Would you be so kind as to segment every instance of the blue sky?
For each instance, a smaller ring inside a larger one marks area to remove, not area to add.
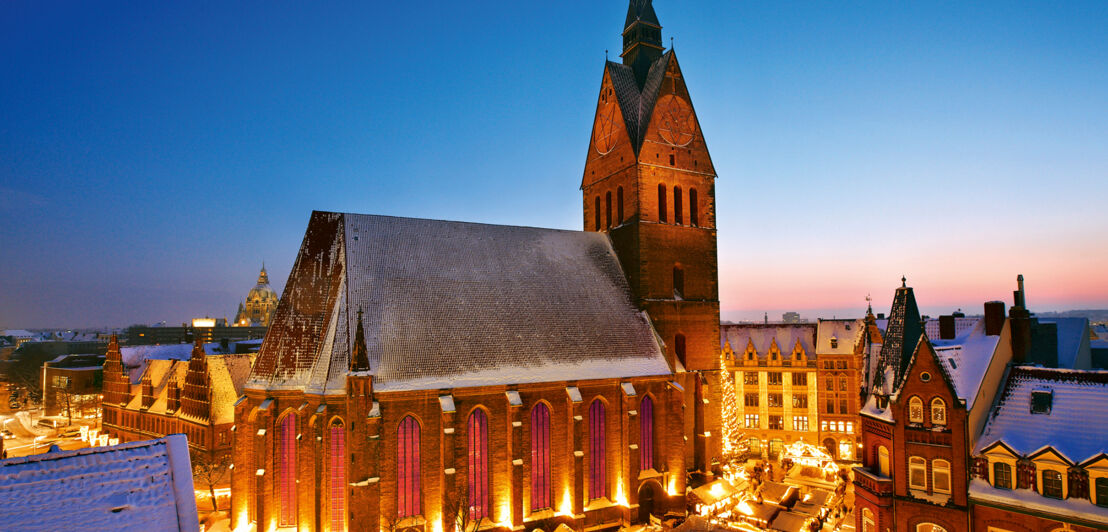
[[[580,229],[580,181],[605,53],[617,58],[626,2],[571,2],[247,3],[215,2],[4,2],[0,10],[0,192],[0,327],[99,326],[232,315],[264,260],[278,291],[284,284],[312,209]],[[1017,272],[1027,275],[1030,304],[1040,309],[1108,307],[1108,251],[1103,243],[1108,192],[1108,2],[817,3],[656,0],[665,42],[674,41],[719,177],[717,185],[721,301],[726,319],[741,319],[797,309],[807,316],[858,315],[871,292],[877,308],[886,307],[901,274],[907,274],[926,312],[977,310],[986,299],[1009,299]]]

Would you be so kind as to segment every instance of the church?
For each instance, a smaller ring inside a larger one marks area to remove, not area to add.
[[[631,0],[623,33],[622,62],[605,62],[582,180],[584,231],[574,231],[313,211],[298,255],[244,391],[233,410],[232,526],[263,530],[404,531],[610,529],[684,514],[687,472],[711,470],[721,453],[719,315],[713,167],[675,52],[663,48],[661,26],[650,0]]]

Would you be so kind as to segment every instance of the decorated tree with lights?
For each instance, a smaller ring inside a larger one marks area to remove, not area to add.
[[[721,350],[720,365],[720,373],[722,396],[722,406],[721,410],[723,433],[723,462],[727,468],[736,471],[741,469],[741,462],[745,460],[749,452],[749,445],[741,429],[734,381],[728,368],[728,361],[730,349]]]

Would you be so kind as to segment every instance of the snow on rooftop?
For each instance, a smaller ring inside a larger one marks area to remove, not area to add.
[[[818,323],[816,338],[816,353],[821,354],[852,354],[856,346],[865,330],[865,322],[861,319],[852,320],[834,319],[830,320],[820,319]],[[832,338],[836,339],[832,347]],[[735,349],[734,344],[731,349]]]
[[[173,435],[160,439],[71,451],[60,451],[0,461],[0,526],[5,530],[72,530],[77,523],[84,530],[110,530],[124,532],[148,532],[152,530],[198,531],[199,527],[187,443],[184,435]]]
[[[975,454],[981,453],[987,447],[1000,441],[1022,455],[1029,455],[1048,446],[1053,448],[1075,463],[1080,463],[1100,453],[1108,453],[1108,387],[1108,372],[1021,367],[1012,369],[1007,386],[976,445]],[[1053,392],[1050,413],[1035,414],[1031,412],[1031,391],[1049,389]]]
[[[189,360],[194,346],[192,343],[181,343],[179,344],[141,345],[121,347],[120,350],[123,363],[129,367],[141,366],[144,360]],[[220,347],[218,343],[208,343],[203,346],[206,354],[217,354]]]
[[[967,411],[973,408],[979,389],[996,349],[1000,336],[989,336],[985,334],[985,324],[983,319],[978,319],[973,327],[965,330],[953,340],[931,340],[936,354],[951,379],[958,397],[966,401]]]
[[[1025,512],[1030,511],[1088,520],[1094,523],[1108,523],[1108,508],[1096,506],[1089,499],[1071,498],[1061,500],[1048,498],[1029,489],[1015,489],[1011,490],[994,488],[982,479],[973,478],[970,483],[969,495],[972,500],[1003,504],[1018,508]]]
[[[1079,361],[1079,357],[1083,342],[1088,336],[1088,318],[1038,318],[1039,323],[1052,323],[1056,325],[1057,329],[1058,368],[1075,368],[1075,363]],[[1089,369],[1087,367],[1075,369]]]
[[[816,335],[817,323],[804,323],[802,324],[733,324],[721,325],[721,347],[726,343],[730,344],[732,351],[737,354],[743,353],[747,348],[748,344],[752,344],[760,358],[764,358],[768,353],[774,340],[783,357],[788,357],[792,352],[798,340],[808,357],[815,358],[817,353],[813,345]]]
[[[523,383],[672,374],[649,320],[635,307],[624,275],[607,236],[599,233],[352,214],[314,213],[297,261],[251,378],[251,387],[304,389],[313,392],[342,392],[356,333],[358,310],[364,311],[364,335],[375,390],[386,391]]]

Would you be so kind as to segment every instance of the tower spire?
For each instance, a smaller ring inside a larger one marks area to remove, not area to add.
[[[623,32],[623,51],[621,55],[624,64],[632,67],[635,73],[636,80],[641,88],[645,81],[646,76],[653,62],[662,56],[664,50],[662,44],[661,26],[650,0],[630,0],[628,11]]]
[[[357,327],[353,351],[351,355],[350,368],[351,371],[368,371],[371,367],[369,365],[367,347],[365,342],[363,322],[363,312],[359,307],[358,314]]]

